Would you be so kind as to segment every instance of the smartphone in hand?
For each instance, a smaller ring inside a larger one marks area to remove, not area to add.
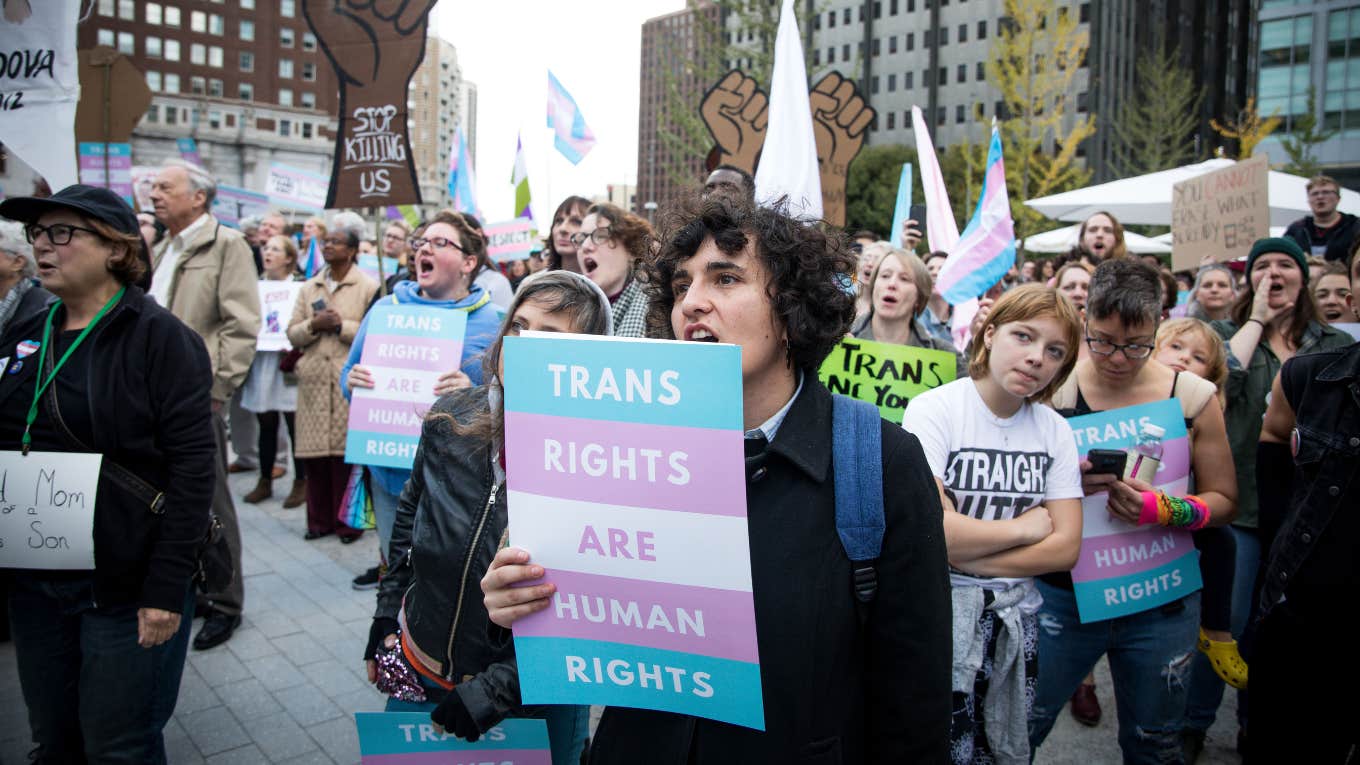
[[[1092,449],[1087,453],[1086,458],[1092,466],[1088,473],[1095,474],[1110,474],[1119,477],[1123,477],[1128,454],[1123,450],[1109,449]]]

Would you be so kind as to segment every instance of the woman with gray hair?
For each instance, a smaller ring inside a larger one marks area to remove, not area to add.
[[[1186,315],[1192,318],[1208,321],[1228,319],[1236,295],[1233,271],[1225,264],[1208,264],[1200,268],[1190,292]]]
[[[31,246],[27,240],[22,224],[14,221],[0,221],[0,336],[12,320],[19,319],[36,312],[44,306],[51,294],[35,281],[36,263]]]

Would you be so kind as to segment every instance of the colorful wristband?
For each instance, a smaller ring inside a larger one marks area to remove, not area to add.
[[[1196,530],[1204,527],[1208,523],[1210,511],[1206,503],[1195,495],[1188,495],[1182,498],[1170,496],[1159,490],[1142,492],[1143,504],[1139,519],[1139,525],[1149,525],[1156,524],[1168,527]]]
[[[1155,491],[1142,491],[1142,508],[1138,522],[1139,525],[1151,525],[1159,523],[1159,500],[1158,495],[1161,492]]]

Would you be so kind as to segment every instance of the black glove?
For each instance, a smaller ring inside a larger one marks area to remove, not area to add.
[[[400,628],[397,620],[387,617],[375,617],[371,625],[368,641],[363,657],[364,660],[375,660],[377,650],[384,645],[384,640],[388,635],[397,634]]]
[[[468,711],[456,689],[451,689],[444,701],[439,704],[431,713],[431,720],[440,725],[447,731],[468,742],[476,742],[480,737],[481,732]]]

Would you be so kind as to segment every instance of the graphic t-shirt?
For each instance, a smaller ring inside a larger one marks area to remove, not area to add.
[[[997,417],[984,403],[973,380],[964,378],[918,395],[908,404],[902,426],[919,438],[932,474],[940,480],[953,498],[956,511],[983,520],[1008,520],[1050,500],[1082,498],[1083,494],[1075,440],[1067,422],[1047,405],[1026,403],[1010,418]],[[950,578],[956,583],[1001,588],[1028,578],[981,578],[955,571]]]

